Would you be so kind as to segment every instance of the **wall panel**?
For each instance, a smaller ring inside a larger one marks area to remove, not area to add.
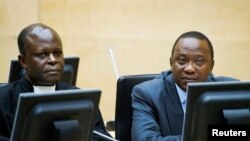
[[[0,71],[0,82],[6,82],[8,81],[8,77],[10,64],[10,60],[13,59],[17,59],[18,52],[17,41],[17,37],[19,33],[23,27],[34,22],[38,22],[39,16],[39,1],[37,0],[25,0],[21,1],[17,0],[0,0],[0,54],[1,52],[0,59],[1,68]]]

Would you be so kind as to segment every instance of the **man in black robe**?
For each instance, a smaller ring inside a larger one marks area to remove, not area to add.
[[[20,93],[31,92],[39,93],[42,92],[52,92],[57,90],[78,89],[76,87],[60,82],[63,72],[64,64],[64,57],[63,53],[62,42],[58,34],[51,28],[46,25],[39,23],[28,26],[22,30],[18,37],[18,44],[20,55],[18,55],[18,59],[20,63],[25,70],[25,76],[21,80],[10,83],[5,86],[0,88],[0,141],[9,141],[12,129],[15,113],[17,105],[17,101]],[[106,135],[110,136],[105,128],[103,120],[99,108],[98,110],[94,130]],[[97,135],[93,135],[93,140],[105,140]]]

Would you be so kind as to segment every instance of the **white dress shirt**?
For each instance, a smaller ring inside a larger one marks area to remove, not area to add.
[[[187,93],[183,90],[176,84],[175,83],[177,90],[180,100],[181,104],[182,104],[182,108],[185,114],[186,108],[186,103],[187,97]]]
[[[51,86],[34,86],[33,84],[34,93],[39,93],[37,94],[42,93],[51,92],[55,92],[55,85]]]

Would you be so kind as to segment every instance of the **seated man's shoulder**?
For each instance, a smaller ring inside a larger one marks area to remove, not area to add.
[[[59,89],[80,89],[77,87],[64,82],[60,82],[56,85],[59,87],[61,88]]]
[[[9,105],[7,103],[9,103],[9,101],[13,96],[12,91],[15,90],[14,83],[10,83],[8,84],[7,84],[3,86],[0,87],[0,107],[4,107],[4,105],[7,105],[5,104]]]
[[[224,76],[215,76],[217,77],[213,76],[210,78],[212,81],[218,82],[216,81],[240,81],[240,80],[232,77]]]
[[[12,90],[13,88],[14,90],[16,86],[16,82],[11,82],[13,83],[7,83],[3,84],[0,88],[0,94],[3,94]]]
[[[137,86],[149,87],[153,86],[158,85],[161,83],[162,79],[160,77],[156,76],[156,77],[149,80],[147,80],[137,84]]]

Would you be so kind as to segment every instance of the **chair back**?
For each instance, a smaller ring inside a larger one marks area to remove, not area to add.
[[[131,137],[132,117],[132,110],[131,93],[134,86],[145,81],[150,80],[159,75],[160,74],[144,74],[140,75],[132,75],[122,76],[118,79],[117,83],[116,100],[115,119],[115,138],[119,140],[120,141],[131,141]]]
[[[77,77],[78,68],[80,59],[79,57],[65,57],[64,71],[63,75],[61,79],[61,81],[72,85],[74,86],[76,85]],[[20,79],[25,75],[25,71],[20,64],[18,60],[14,59],[15,60],[11,60],[9,76],[9,80],[8,81],[9,83]]]

